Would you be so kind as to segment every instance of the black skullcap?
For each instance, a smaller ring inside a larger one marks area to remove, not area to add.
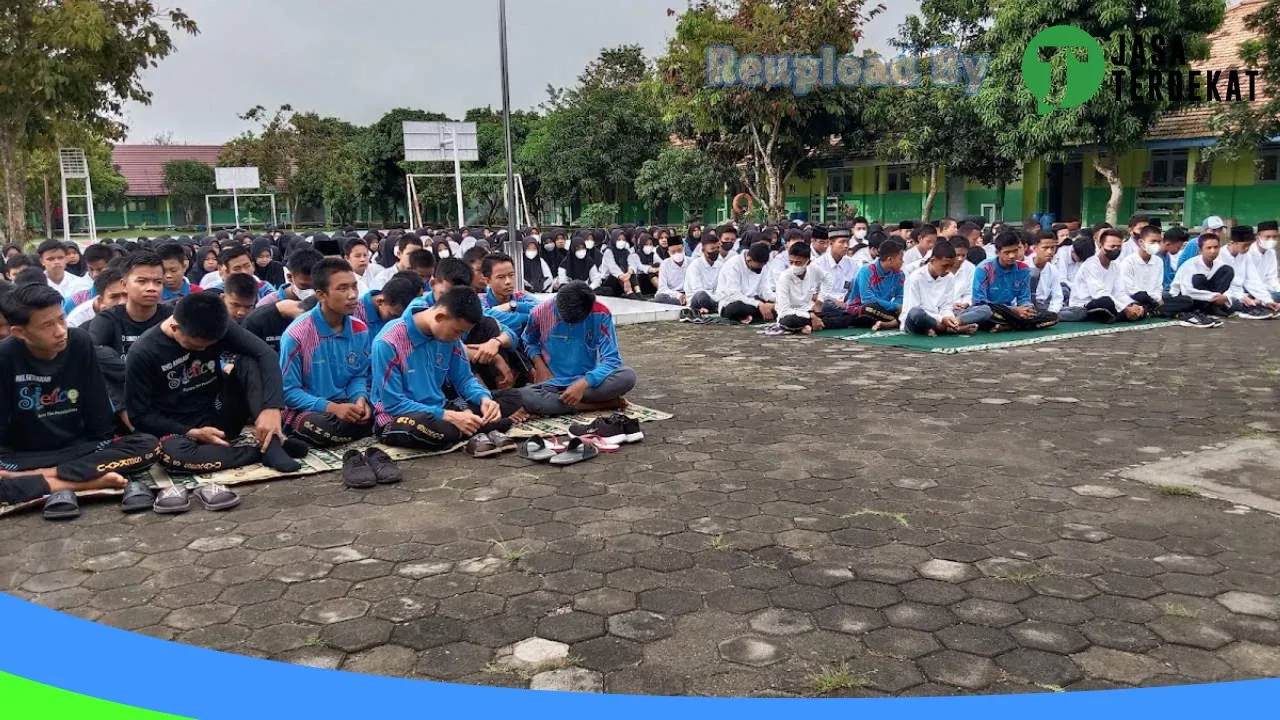
[[[1280,222],[1273,220],[1269,220],[1265,221],[1259,222],[1256,229],[1258,233],[1270,231],[1280,231]]]
[[[827,227],[823,225],[818,225],[813,227],[811,237],[813,239],[829,239],[829,232]]]
[[[838,228],[840,229],[831,230],[828,234],[829,239],[845,238],[847,239],[852,237],[852,230],[845,228]]]
[[[1247,225],[1239,225],[1232,228],[1230,233],[1232,242],[1252,242],[1254,238],[1254,232],[1253,228]]]

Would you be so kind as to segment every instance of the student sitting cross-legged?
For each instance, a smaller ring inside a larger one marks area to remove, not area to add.
[[[902,312],[904,332],[935,337],[940,334],[973,334],[977,329],[976,324],[962,324],[956,316],[956,275],[952,272],[963,259],[958,257],[952,244],[944,239],[937,242],[932,248],[927,260],[907,278],[904,289]]]
[[[373,428],[373,410],[369,399],[370,337],[368,325],[353,316],[358,303],[358,282],[347,261],[336,258],[325,258],[314,267],[311,276],[319,303],[289,326],[281,341],[280,358],[286,408],[282,421],[286,431],[316,447],[331,447],[369,436]]]
[[[511,420],[503,420],[501,407],[473,374],[462,339],[484,317],[478,297],[470,287],[455,286],[434,297],[430,306],[419,304],[410,308],[403,317],[390,322],[373,344],[371,395],[374,405],[378,439],[383,443],[435,452],[445,450],[465,440],[486,436],[493,445],[501,445],[502,438],[493,438],[492,434],[510,430]],[[456,411],[447,407],[446,385],[451,385],[468,409]]]
[[[533,312],[523,338],[523,344],[533,361],[535,385],[522,388],[523,408],[533,415],[551,416],[596,410],[625,408],[627,404],[623,396],[636,385],[635,371],[621,363],[613,318],[607,307],[596,302],[595,296],[585,283],[569,283],[552,298],[540,304]]]
[[[819,266],[811,262],[811,250],[809,245],[801,239],[791,243],[787,250],[788,265],[778,276],[775,287],[777,321],[780,327],[790,331],[806,334],[827,329],[843,329],[848,327],[848,313],[839,309],[829,311],[825,309],[824,290],[831,284],[827,273]]]
[[[9,324],[11,335],[0,343],[0,503],[21,503],[59,492],[126,487],[124,475],[140,472],[153,465],[158,455],[158,438],[140,433],[116,437],[117,422],[88,332],[66,328],[61,294],[51,286],[22,285],[5,294],[0,309]],[[74,505],[74,495],[59,495],[60,503]]]
[[[857,327],[868,327],[875,331],[896,328],[898,324],[898,317],[902,306],[905,277],[902,270],[905,248],[899,240],[890,240],[882,243],[876,260],[860,269],[856,276],[848,298],[847,307],[851,325]]]
[[[1120,262],[1124,242],[1121,231],[1105,230],[1100,237],[1098,252],[1082,264],[1071,287],[1072,306],[1083,309],[1088,319],[1109,324],[1121,320],[1135,321],[1145,318],[1146,310],[1125,292],[1125,285]]]
[[[1058,323],[1057,315],[1036,308],[1032,301],[1030,268],[1024,260],[1023,240],[1017,231],[1005,229],[995,239],[996,256],[984,261],[976,268],[973,281],[972,306],[959,314],[958,319],[964,325],[977,324],[981,328],[995,331],[1011,329],[1025,331],[1050,327]]]
[[[128,412],[139,429],[161,437],[161,463],[176,470],[201,473],[234,468],[258,462],[282,472],[296,472],[301,466],[290,454],[305,455],[306,445],[297,441],[285,442],[280,419],[284,403],[278,356],[263,341],[231,321],[222,299],[211,293],[196,293],[179,300],[173,316],[143,335],[126,356]],[[246,445],[234,444],[247,422],[253,422],[256,442]],[[224,353],[238,356],[233,371],[225,374],[218,363]]]

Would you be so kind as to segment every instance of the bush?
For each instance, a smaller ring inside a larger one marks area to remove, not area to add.
[[[620,210],[618,204],[594,203],[584,207],[581,216],[577,219],[577,224],[582,227],[603,228],[615,223]]]

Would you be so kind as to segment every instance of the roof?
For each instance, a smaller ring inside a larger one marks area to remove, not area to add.
[[[164,165],[172,160],[194,160],[216,168],[218,156],[222,149],[221,145],[117,145],[113,147],[112,163],[128,184],[126,195],[133,197],[166,196],[168,192],[164,182]]]
[[[1265,0],[1245,0],[1228,8],[1222,25],[1215,31],[1207,36],[1211,43],[1211,53],[1208,59],[1191,63],[1192,68],[1199,70],[1216,70],[1247,69],[1239,56],[1239,47],[1243,42],[1255,38],[1256,34],[1246,26],[1246,20],[1260,8]],[[1210,128],[1210,120],[1223,108],[1223,104],[1214,102],[1174,113],[1165,114],[1148,135],[1149,140],[1169,140],[1213,137],[1221,133]],[[1265,103],[1266,87],[1258,86],[1256,97],[1252,104],[1255,109]],[[1224,72],[1218,83],[1219,90],[1225,98],[1227,77]],[[1247,93],[1247,85],[1242,85],[1242,89]],[[1241,77],[1242,83],[1246,83],[1248,79]]]

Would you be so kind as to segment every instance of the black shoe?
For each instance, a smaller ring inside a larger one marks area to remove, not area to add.
[[[619,413],[605,417],[598,418],[589,424],[577,424],[571,425],[568,432],[573,437],[581,437],[589,435],[599,436],[608,443],[614,445],[619,445],[626,441],[628,435],[625,425],[627,418]]]
[[[366,459],[365,455],[356,449],[349,449],[344,453],[342,470],[341,474],[343,483],[347,487],[354,489],[366,489],[374,487],[377,483],[375,472]]]
[[[364,460],[371,469],[378,484],[393,484],[401,482],[403,478],[402,472],[386,452],[377,447],[369,447],[364,454]]]
[[[641,429],[639,421],[619,413],[618,416],[622,418],[622,424],[624,432],[626,433],[625,442],[629,444],[643,441],[644,435]]]
[[[1087,311],[1086,314],[1090,321],[1106,324],[1113,324],[1116,320],[1115,314],[1104,308],[1095,308]]]
[[[155,493],[146,485],[142,481],[132,480],[127,483],[122,500],[121,511],[127,514],[145,511],[153,508]]]
[[[1197,313],[1184,313],[1178,317],[1178,324],[1185,327],[1198,328],[1206,329],[1215,327],[1215,322]]]

